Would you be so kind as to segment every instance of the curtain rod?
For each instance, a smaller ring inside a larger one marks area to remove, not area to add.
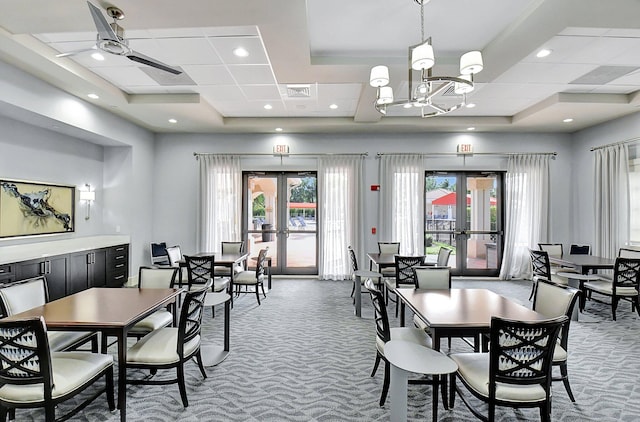
[[[235,156],[265,156],[280,157],[280,158],[293,156],[304,157],[337,156],[360,156],[364,157],[368,156],[368,152],[360,153],[294,153],[284,154],[262,153],[204,153],[194,152],[193,154],[198,160],[199,156],[208,155]]]
[[[612,146],[621,145],[630,143],[634,143],[640,141],[640,138],[636,137],[637,138],[633,138],[622,141],[612,143],[596,147],[592,147],[590,151],[593,151],[605,148]]]
[[[460,156],[465,157],[481,155],[486,156],[504,156],[527,155],[550,155],[555,158],[557,156],[557,152],[533,152],[511,153],[504,153],[492,152],[484,153],[462,154],[454,152],[427,153],[397,153],[393,152],[387,153],[382,153],[378,152],[376,155],[377,158],[387,155],[417,155],[425,157],[432,156]]]

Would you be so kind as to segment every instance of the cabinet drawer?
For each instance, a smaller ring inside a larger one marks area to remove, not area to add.
[[[0,283],[4,283],[14,281],[15,279],[15,264],[2,264],[4,265],[0,265]]]
[[[121,287],[127,282],[128,276],[128,270],[126,267],[124,270],[118,271],[108,271],[106,278],[106,287]]]

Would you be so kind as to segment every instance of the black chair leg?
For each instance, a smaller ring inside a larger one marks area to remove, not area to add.
[[[569,383],[567,366],[566,362],[560,365],[560,369],[562,377],[562,380],[568,395],[571,401],[575,403],[575,399],[574,397]]]
[[[390,380],[390,364],[387,362],[385,362],[385,372],[384,376],[383,387],[379,404],[381,407],[384,406],[388,392],[389,388]]]
[[[262,304],[260,303],[259,290],[258,286],[256,283],[255,290],[256,296],[258,304],[258,305]]]
[[[204,368],[201,355],[201,351],[199,350],[196,355],[196,361],[200,370],[201,373],[206,380],[207,376],[207,375]]]
[[[381,359],[380,355],[378,354],[376,354],[376,357],[374,365],[372,372],[370,376],[373,377],[375,374],[379,366]]]
[[[113,365],[105,374],[106,382],[106,392],[109,409],[110,411],[114,411],[116,408],[115,404],[114,391],[113,369]]]
[[[181,399],[184,407],[188,407],[188,401],[186,391],[184,372],[183,364],[181,362],[181,364],[177,366],[177,379],[179,387]]]

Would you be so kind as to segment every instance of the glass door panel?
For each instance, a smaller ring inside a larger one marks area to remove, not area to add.
[[[425,182],[425,250],[429,260],[435,261],[440,247],[453,249],[448,264],[452,269],[454,275],[473,275],[498,276],[501,261],[502,241],[502,174],[485,172],[438,172],[427,174]]]
[[[269,255],[272,259],[272,274],[317,274],[317,240],[316,217],[317,194],[315,173],[246,173],[244,177],[245,195],[243,211],[247,246],[251,256],[256,256],[260,249],[269,247]]]

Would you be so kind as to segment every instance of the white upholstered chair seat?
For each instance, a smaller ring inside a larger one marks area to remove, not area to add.
[[[606,280],[596,281],[584,283],[584,287],[594,291],[609,295],[613,295],[613,283]],[[638,295],[638,290],[633,287],[616,287],[616,296],[634,296]]]
[[[74,351],[75,352],[51,352],[51,363],[54,386],[52,390],[52,396],[54,400],[75,390],[99,374],[106,368],[113,364],[113,357],[108,354],[98,354]],[[0,387],[0,399],[15,403],[35,403],[44,401],[43,388],[42,384],[20,385],[8,384]]]
[[[262,282],[264,279],[264,275],[261,275],[256,278],[256,271],[242,271],[234,277],[233,284],[244,285],[254,285],[257,283],[257,279]]]
[[[179,362],[179,357],[177,351],[178,331],[178,327],[166,327],[152,332],[144,337],[127,350],[127,363],[144,364],[167,364]],[[184,355],[187,356],[194,352],[200,345],[200,336],[196,336],[190,341],[184,345]]]
[[[413,327],[392,327],[390,330],[390,340],[399,340],[406,341],[421,345],[425,347],[431,348],[432,345],[430,337],[426,336],[424,331]],[[380,337],[376,337],[376,346],[382,355],[384,355],[384,342]]]
[[[489,397],[489,353],[461,353],[450,355],[450,358],[454,360],[458,366],[458,375],[477,393],[485,397]],[[545,389],[539,384],[529,385],[516,385],[501,383],[496,383],[496,399],[515,403],[520,402],[529,402],[544,401],[546,398]]]
[[[95,333],[89,332],[61,331],[48,331],[47,333],[49,345],[51,351],[61,351],[66,349],[72,346],[89,340],[91,336],[95,335]]]
[[[217,276],[230,276],[230,268],[227,266],[214,266],[214,274]],[[244,265],[239,264],[234,267],[234,274],[237,274],[245,270],[243,266]]]
[[[138,322],[129,330],[129,334],[145,334],[150,332],[161,328],[166,327],[172,324],[174,319],[172,313],[166,310],[159,310],[148,316]]]
[[[566,361],[568,358],[568,354],[566,350],[562,347],[560,346],[558,341],[555,347],[553,355],[553,363]]]

